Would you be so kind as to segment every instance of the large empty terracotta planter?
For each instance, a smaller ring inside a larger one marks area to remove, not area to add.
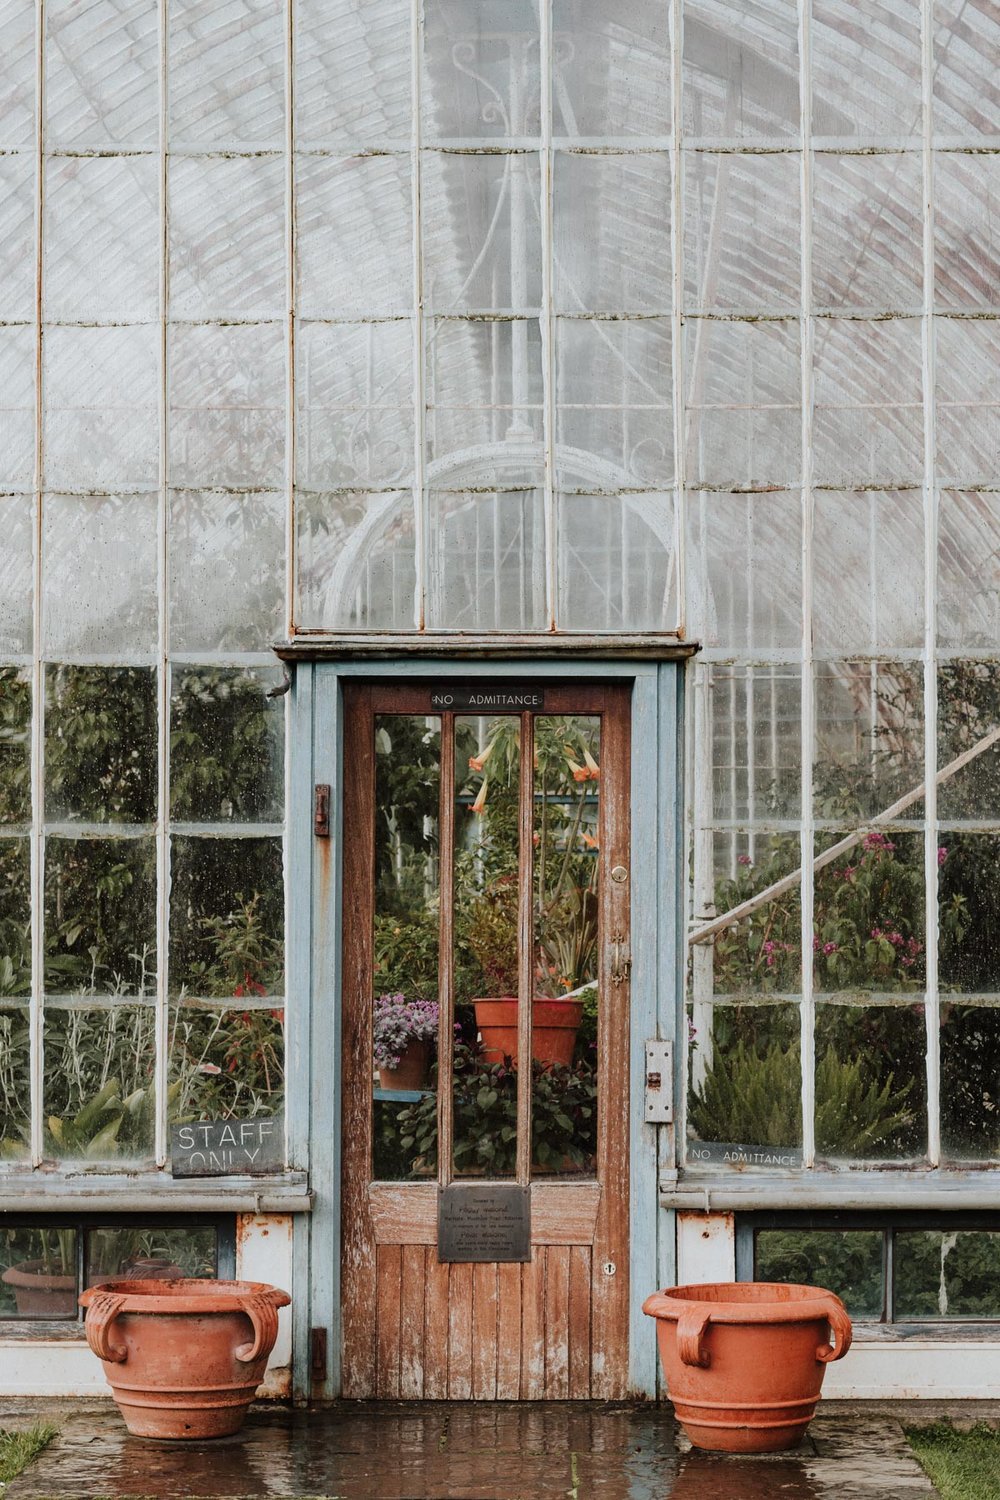
[[[85,1329],[90,1348],[101,1359],[116,1402],[130,1432],[145,1437],[201,1439],[237,1432],[261,1380],[278,1331],[277,1309],[291,1302],[288,1293],[263,1283],[190,1279],[109,1281],[85,1291],[78,1300],[87,1309]]]
[[[541,997],[533,1000],[532,1019],[532,1058],[548,1066],[555,1064],[568,1066],[572,1063],[577,1031],[582,1020],[583,1004],[581,1000]],[[518,1001],[515,997],[473,1000],[477,1026],[481,1035],[484,1060],[490,1063],[500,1063],[509,1056],[517,1067]]]
[[[818,1402],[826,1364],[845,1355],[851,1344],[851,1322],[841,1301],[831,1292],[818,1287],[776,1283],[725,1283],[679,1286],[652,1294],[643,1305],[644,1312],[657,1320],[658,1343],[669,1395],[681,1424],[693,1444],[702,1449],[740,1453],[768,1452],[791,1448],[801,1441]]]

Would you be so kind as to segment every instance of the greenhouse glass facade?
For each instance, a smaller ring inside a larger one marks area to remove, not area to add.
[[[333,787],[331,848],[340,860],[341,761],[322,775],[324,733],[342,744],[341,673],[475,677],[487,655],[498,681],[655,676],[660,708],[631,717],[633,786],[654,787],[658,827],[683,823],[683,854],[652,856],[652,890],[632,889],[634,982],[645,983],[635,932],[660,900],[648,1035],[673,1040],[676,1112],[651,1140],[656,1271],[846,1279],[862,1320],[932,1323],[943,1342],[962,1318],[989,1348],[1000,1240],[992,1215],[1000,1137],[1000,459],[996,370],[1000,353],[1000,21],[981,0],[81,0],[0,2],[0,517],[0,1202],[25,1216],[0,1239],[0,1261],[19,1265],[62,1211],[80,1278],[106,1227],[87,1215],[144,1213],[162,1255],[192,1267],[272,1267],[258,1234],[269,1212],[288,1243],[273,1276],[298,1277],[295,1337],[281,1357],[307,1391],[310,1328],[339,1323],[338,1178],[339,1094],[317,1103],[340,1066],[340,904],[350,888],[316,883],[313,783]],[[233,1173],[192,1189],[173,1168],[180,1124],[272,1120],[287,1149],[264,1195]],[[424,783],[424,906],[438,910],[437,793]],[[459,758],[492,753],[496,737],[465,724]],[[643,1132],[641,1060],[633,1056],[632,1142]],[[0,1291],[0,1340],[26,1335]],[[925,1379],[878,1371],[879,1391]],[[447,776],[439,713],[433,776]],[[312,1391],[337,1391],[336,1358]],[[631,1389],[655,1379],[632,1355]]]

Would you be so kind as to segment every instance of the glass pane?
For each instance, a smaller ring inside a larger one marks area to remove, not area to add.
[[[899,318],[882,321],[831,318],[818,320],[815,351],[815,395],[816,399],[814,471],[817,482],[860,486],[920,481],[923,473],[923,419],[920,326],[917,319]]]
[[[375,324],[300,324],[296,345],[298,428],[296,436],[296,474],[299,484],[308,489],[366,488],[379,489],[407,480],[413,469],[412,348],[413,332],[408,319]]]
[[[631,311],[669,315],[671,303],[671,194],[669,157],[665,151],[633,155],[557,153],[553,162],[553,201],[554,309],[562,313]]]
[[[813,88],[813,128],[817,135],[868,141],[919,135],[922,121],[921,84],[921,7],[918,0],[868,0],[856,7],[844,7],[835,0],[814,0],[812,27]]]
[[[534,490],[512,492],[432,493],[430,497],[428,622],[432,627],[478,631],[543,629],[545,625],[544,526],[542,493]]]
[[[933,119],[936,132],[967,138],[1000,133],[1000,81],[994,61],[1000,47],[1000,19],[992,0],[938,0],[934,7]]]
[[[564,488],[659,488],[670,484],[674,475],[673,430],[671,408],[671,332],[668,320],[645,318],[608,321],[560,318],[555,323],[557,467]]]
[[[42,282],[44,314],[47,320],[100,321],[150,321],[159,315],[159,162],[151,157],[51,159],[46,167],[45,252]]]
[[[921,162],[918,154],[844,155],[818,153],[813,158],[813,300],[817,307],[845,310],[918,309],[922,300],[922,197]]]
[[[33,641],[33,525],[31,500],[21,495],[0,496],[0,527],[5,540],[0,559],[0,654],[25,655],[31,652]],[[3,421],[3,414],[0,410],[0,428]]]
[[[170,332],[170,477],[174,484],[181,486],[279,487],[284,477],[286,329],[270,325],[230,325],[202,327],[173,327]]]
[[[32,697],[30,675],[22,669],[3,666],[0,670],[0,823],[15,825],[30,823],[31,797],[30,774],[31,748],[30,738]]]
[[[1000,1119],[998,1115],[998,1082],[1000,1078],[1000,1009],[995,1005],[963,1005],[946,993],[941,1004],[940,1050],[941,1060],[941,1131],[943,1152],[948,1160],[956,1162],[978,1161],[993,1166],[1000,1151]]]
[[[253,1005],[245,1009],[227,1010],[190,1003],[170,1007],[168,1122],[172,1125],[234,1117],[273,1118],[281,1114],[284,1104],[284,1008]],[[244,1001],[261,993],[253,980],[241,983],[236,992]]]
[[[142,668],[50,666],[46,668],[45,808],[47,821],[78,819],[88,822],[146,823],[155,820],[157,797],[157,699],[156,672]]]
[[[538,8],[529,0],[457,0],[430,0],[425,9],[423,102],[425,139],[459,138],[480,139],[535,134],[539,131]]]
[[[987,740],[1000,723],[1000,664],[988,661],[952,660],[940,663],[938,669],[938,765],[942,768],[970,752],[977,752],[958,770],[950,773],[939,785],[938,800],[939,817],[950,821],[979,820],[993,821],[996,817],[1000,790],[1000,748]],[[942,844],[950,841],[942,834]],[[955,873],[954,863],[948,877]]]
[[[296,493],[296,621],[301,629],[357,628],[362,629],[413,630],[416,618],[415,527],[411,492],[310,494]]]
[[[553,127],[556,137],[665,136],[671,133],[670,52],[667,11],[655,0],[632,0],[612,6],[596,5],[589,0],[553,0]]]
[[[520,725],[517,717],[456,717],[455,906],[456,1041],[454,1059],[454,1168],[456,1176],[502,1177],[515,1175],[518,1065],[518,848]]]
[[[710,311],[797,310],[799,303],[799,187],[800,165],[796,154],[759,155],[690,153],[686,159],[685,185],[686,207],[684,252],[686,308]]]
[[[4,0],[0,7],[0,25],[3,29],[5,41],[4,67],[0,72],[0,117],[4,122],[2,134],[4,144],[30,145],[34,134],[35,81],[36,63],[35,11],[24,6],[21,0]]]
[[[534,964],[535,978],[531,1138],[533,1173],[595,1173],[598,1116],[597,1053],[599,1022],[599,880],[601,719],[581,716],[553,718],[540,716],[535,718],[534,835]]]
[[[1000,1313],[997,1286],[1000,1275],[1000,1234],[982,1231],[898,1231],[893,1234],[894,1276],[894,1318],[949,1318],[996,1319]]]
[[[946,490],[940,494],[939,509],[937,628],[939,645],[947,647],[976,647],[992,649],[1000,636],[1000,495]]]
[[[694,492],[686,495],[687,535],[687,596],[691,636],[707,645],[763,650],[799,645],[801,638],[801,503],[799,493],[758,495]],[[814,601],[814,610],[822,600],[821,596]],[[817,511],[822,496],[815,497]]]
[[[22,319],[31,320],[34,316],[34,283],[35,275],[34,230],[35,165],[32,155],[25,153],[0,158],[0,189],[5,207],[3,223],[0,229],[0,317],[6,320]],[[6,131],[0,126],[0,134],[6,137]]]
[[[54,327],[47,330],[43,344],[44,440],[45,481],[52,488],[117,490],[156,483],[158,463],[158,330],[151,326],[124,327]]]
[[[754,1239],[754,1279],[819,1286],[831,1290],[844,1301],[851,1318],[881,1321],[883,1314],[884,1289],[883,1278],[883,1232],[879,1230],[774,1230],[757,1230]]]
[[[0,327],[0,485],[25,488],[33,485],[34,463],[34,397],[35,375],[34,333],[31,327]]]
[[[45,98],[47,146],[82,147],[126,146],[156,149],[159,123],[158,60],[158,24],[156,11],[144,0],[92,0],[82,7],[74,0],[48,0],[45,11],[47,25]]]
[[[296,169],[297,227],[297,293],[299,314],[305,318],[341,315],[351,312],[386,315],[410,312],[414,301],[410,166],[408,158],[376,156],[350,159],[299,158]]]
[[[31,964],[29,914],[30,890],[30,846],[26,838],[0,840],[0,997],[26,996],[30,992]],[[19,1102],[26,1110],[27,1094]]]
[[[153,1007],[114,1004],[99,1010],[79,1008],[46,1008],[44,1030],[44,1082],[45,1152],[49,1158],[94,1162],[147,1160],[152,1154],[155,1124],[154,1091],[155,1017]]]
[[[157,642],[157,504],[155,495],[68,496],[47,494],[43,499],[43,538],[44,648],[52,655],[108,654],[152,652]]]
[[[281,995],[284,987],[283,946],[283,868],[280,838],[175,837],[172,842],[170,965],[170,991],[212,998]]]
[[[284,697],[268,699],[266,693],[281,683],[281,669],[244,669],[174,666],[172,676],[171,712],[170,817],[181,822],[222,821],[250,822],[280,821],[282,815],[284,750]]]
[[[267,649],[285,630],[285,503],[283,495],[268,493],[235,494],[200,490],[172,491],[169,498],[170,640],[173,651],[239,651]]]
[[[942,989],[992,997],[1000,993],[1000,888],[996,879],[1000,862],[1000,833],[970,834],[941,831],[937,857],[939,868],[939,902],[938,915],[940,935],[939,971]]]
[[[758,1004],[694,1004],[689,1021],[688,1045],[690,1062],[687,1158],[691,1166],[709,1162],[716,1167],[793,1167],[801,1165],[801,1090],[799,1006],[767,1002]]]
[[[253,147],[279,147],[283,144],[285,15],[279,0],[237,0],[221,9],[215,0],[173,0],[170,7],[169,70],[170,131],[172,143]]]
[[[120,994],[150,994],[155,984],[156,964],[155,917],[155,851],[153,838],[66,839],[49,837],[46,843],[45,874],[45,987],[47,993]]]
[[[761,821],[799,816],[801,794],[800,707],[800,670],[793,666],[732,668],[712,667],[710,677],[712,744],[699,747],[705,755],[711,754],[713,769],[713,816],[715,820]]]
[[[882,812],[923,784],[923,671],[918,665],[897,662],[819,662],[815,670],[816,732],[813,774],[816,819],[863,821]],[[899,814],[903,818],[921,818],[923,811],[923,798]]]
[[[351,142],[362,145],[409,139],[411,124],[410,6],[406,0],[366,0],[363,10],[352,0],[298,0],[295,11],[295,110],[297,138],[304,144]]]
[[[880,993],[922,990],[925,980],[925,896],[922,834],[871,830],[816,872],[814,895],[814,982],[817,992],[870,991]],[[830,830],[817,839],[819,850],[839,842],[844,835]]]
[[[372,1175],[379,1180],[434,1177],[437,1163],[437,1080],[440,876],[438,858],[438,829],[440,786],[440,720],[422,715],[379,715],[375,721],[375,882],[373,1013],[374,1106]]]
[[[813,624],[815,648],[826,652],[863,651],[871,653],[893,648],[916,647],[922,643],[924,620],[924,527],[923,498],[919,491],[818,492],[813,495]],[[966,566],[973,568],[976,561],[970,557]]]
[[[54,1226],[0,1229],[0,1319],[78,1319],[76,1230]]]
[[[589,630],[659,631],[676,629],[679,615],[673,494],[591,495],[563,495],[557,499],[559,578],[557,619],[560,630]]]
[[[816,1016],[816,1145],[819,1156],[841,1160],[870,1161],[907,1160],[922,1157],[926,1151],[926,1099],[924,1006],[921,997],[908,1006],[863,1006],[819,1004]]]
[[[505,465],[516,463],[523,469],[533,463],[540,482],[542,461],[541,448],[536,446],[542,426],[542,363],[539,324],[533,319],[514,321],[493,320],[437,319],[430,322],[428,341],[427,434],[429,456],[437,461],[457,452],[464,472],[474,469],[471,478],[496,483],[494,476]],[[470,461],[468,450],[479,445],[508,444],[511,457],[490,455]]]
[[[685,359],[689,418],[687,452],[690,482],[734,487],[797,483],[800,478],[800,364],[799,331],[797,322],[737,322],[693,320],[687,324]]]
[[[207,1227],[150,1225],[139,1222],[128,1226],[111,1226],[87,1229],[85,1242],[84,1285],[90,1286],[114,1279],[147,1280],[181,1276],[203,1278],[216,1278],[218,1264],[217,1231],[212,1225]]]
[[[996,455],[1000,441],[1000,411],[995,400],[995,374],[1000,358],[1000,329],[992,319],[951,320],[937,318],[936,405],[937,474],[949,486],[976,485],[993,486],[996,482]]]
[[[424,160],[421,178],[425,304],[432,311],[536,310],[541,302],[541,242],[537,206],[539,198],[539,159],[534,153],[494,154],[428,153]]]
[[[799,130],[798,12],[793,0],[773,0],[766,6],[748,7],[733,0],[689,0],[684,9],[684,132],[695,137],[748,138],[783,138]]]
[[[191,158],[174,158],[170,165],[169,200],[170,309],[172,317],[199,318],[240,316],[261,318],[280,314],[285,297],[285,188],[283,160],[274,158]]]
[[[0,1010],[0,1162],[23,1160],[30,1155],[30,1058],[29,1014],[26,1007],[11,1007]],[[0,923],[0,993],[26,993],[30,983],[30,964],[24,965],[19,973],[8,968],[10,953],[6,950],[10,919],[4,918]],[[0,861],[0,883],[4,882],[6,873]]]

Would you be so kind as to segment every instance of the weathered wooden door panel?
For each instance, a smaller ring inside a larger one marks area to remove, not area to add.
[[[454,995],[452,871],[455,854],[456,780],[454,714],[432,714],[429,687],[352,685],[345,693],[344,937],[342,1262],[344,1395],[361,1398],[481,1400],[555,1400],[617,1397],[626,1394],[628,1355],[628,875],[628,840],[629,694],[622,686],[547,687],[535,721],[560,725],[574,721],[550,716],[586,715],[599,724],[600,766],[569,760],[582,778],[599,779],[599,819],[584,836],[593,850],[597,927],[592,980],[600,999],[596,1054],[597,1131],[590,1173],[559,1177],[560,1165],[542,1172],[522,1139],[531,1106],[519,1101],[517,1180],[531,1183],[531,1260],[524,1263],[440,1263],[437,1248],[437,1185],[454,1179],[450,1111],[451,1055],[443,1065],[437,1106],[441,1149],[435,1180],[373,1180],[373,915],[376,903],[376,731],[386,715],[415,715],[440,728],[441,793],[437,849],[440,860],[441,1045],[452,1033]],[[520,764],[518,897],[521,913],[518,947],[520,994],[533,993],[535,854],[539,841],[535,780],[540,750],[523,713],[520,744],[530,747]],[[521,1057],[527,1056],[530,1022],[522,1008]]]

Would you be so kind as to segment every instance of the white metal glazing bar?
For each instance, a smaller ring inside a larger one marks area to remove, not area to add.
[[[941,1155],[940,1104],[940,1043],[938,983],[937,668],[935,653],[937,614],[937,547],[938,513],[935,474],[935,355],[934,295],[935,291],[933,109],[934,51],[934,0],[921,0],[922,83],[923,311],[921,322],[923,408],[924,525],[925,547],[924,608],[924,778],[925,787],[924,832],[926,997],[925,1003],[928,1152],[929,1164],[938,1166]]]
[[[553,303],[553,232],[552,183],[553,173],[552,66],[552,0],[539,0],[540,54],[540,229],[542,270],[541,293],[541,337],[543,368],[543,415],[544,509],[546,616],[550,629],[555,629],[558,621],[558,518],[556,513],[554,452],[556,439],[555,401],[555,367]]]
[[[411,57],[411,210],[413,301],[413,410],[414,414],[413,479],[412,487],[416,581],[414,605],[414,629],[423,629],[427,620],[428,541],[427,537],[426,434],[426,339],[424,313],[423,233],[421,192],[422,104],[422,76],[424,21],[423,0],[412,0],[410,37]]]
[[[802,590],[801,741],[801,812],[800,855],[803,870],[810,873],[801,886],[802,999],[800,1015],[803,1152],[803,1165],[813,1167],[815,1158],[815,1006],[813,992],[814,881],[812,874],[815,841],[813,791],[815,740],[814,669],[812,646],[813,630],[813,490],[814,324],[812,313],[812,147],[811,0],[799,0],[800,152],[800,282]]]
[[[34,486],[32,692],[31,744],[31,822],[30,879],[31,923],[31,988],[29,1018],[29,1068],[31,1165],[39,1166],[44,1156],[43,1112],[43,1024],[42,1001],[44,982],[44,667],[41,648],[43,627],[42,598],[42,494],[43,490],[42,403],[42,249],[44,182],[44,38],[46,19],[45,0],[35,0],[35,189],[34,204],[35,378],[33,482]]]

